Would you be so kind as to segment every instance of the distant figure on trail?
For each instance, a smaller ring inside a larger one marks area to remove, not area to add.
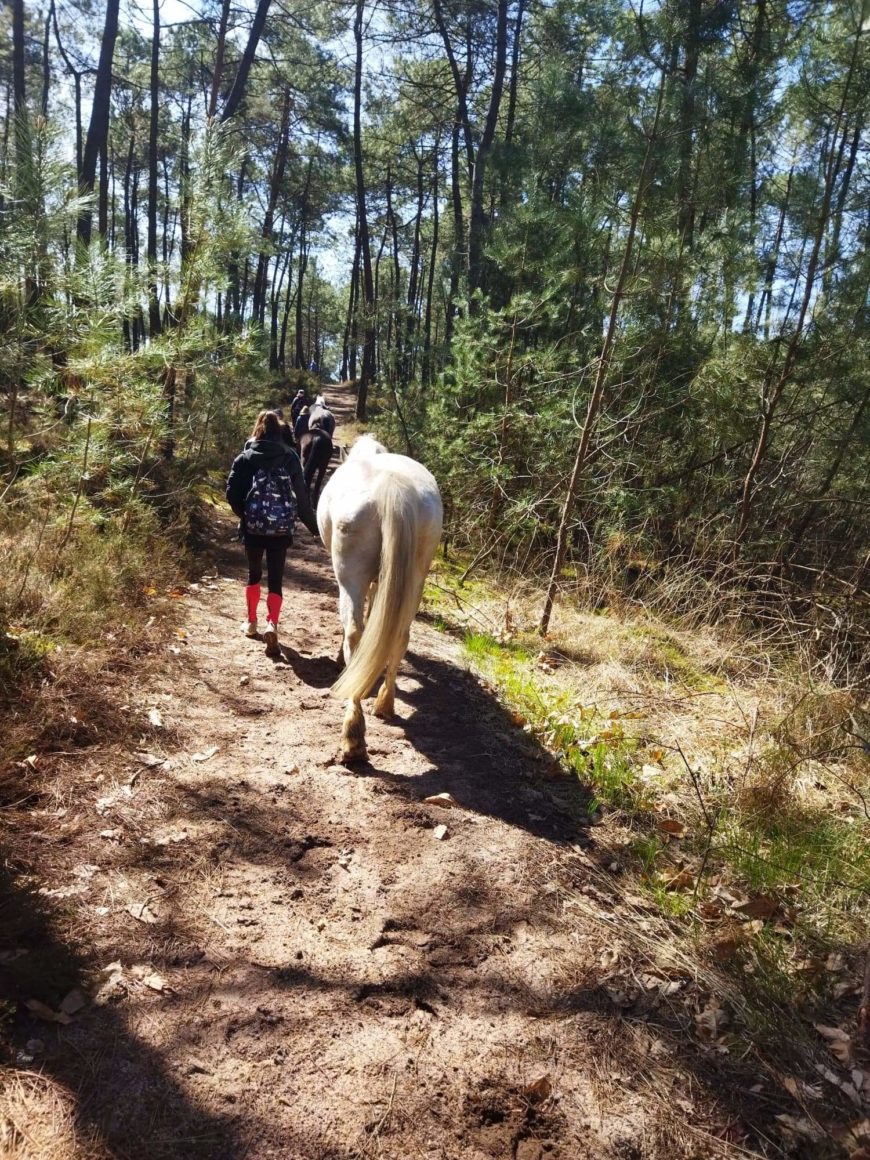
[[[323,395],[318,395],[313,406],[310,408],[308,429],[321,428],[332,438],[335,431],[336,421],[334,416],[327,406]]]
[[[308,431],[302,438],[300,445],[304,477],[312,505],[316,509],[326,470],[332,457],[333,449],[332,439],[322,426],[310,427]]]
[[[311,403],[306,393],[303,389],[299,389],[296,394],[291,404],[291,423],[294,427],[301,411]]]
[[[265,552],[268,578],[267,618],[264,636],[267,657],[279,656],[278,626],[283,598],[283,575],[287,549],[292,545],[296,514],[313,535],[319,538],[315,514],[310,503],[298,455],[282,439],[282,422],[274,411],[261,411],[243,452],[234,460],[226,485],[226,498],[233,511],[240,519],[240,537],[245,544],[249,573],[245,590],[247,615],[242,629],[249,638],[257,637],[263,558]]]
[[[306,434],[309,428],[309,423],[310,409],[306,404],[301,410],[294,424],[293,433],[296,442],[301,446],[302,437]]]

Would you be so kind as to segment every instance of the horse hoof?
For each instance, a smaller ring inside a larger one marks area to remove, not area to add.
[[[350,765],[364,763],[368,761],[368,753],[364,746],[360,748],[355,748],[342,751],[341,759],[341,763],[345,765]]]
[[[373,711],[375,717],[381,720],[387,721],[393,718],[395,714],[393,702],[382,705],[376,705]]]

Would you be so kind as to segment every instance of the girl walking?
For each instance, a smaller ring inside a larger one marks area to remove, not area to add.
[[[227,483],[226,498],[233,511],[240,519],[240,537],[245,545],[249,572],[246,590],[247,618],[242,629],[249,638],[258,635],[258,615],[264,553],[266,558],[268,592],[266,600],[267,614],[265,633],[266,656],[279,656],[278,627],[283,597],[282,587],[287,548],[291,545],[297,515],[313,535],[319,538],[315,514],[310,503],[299,458],[282,438],[282,424],[275,412],[263,410],[259,413],[250,438],[243,452],[234,460]]]

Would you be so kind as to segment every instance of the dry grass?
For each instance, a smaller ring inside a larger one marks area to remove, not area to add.
[[[781,1068],[786,1057],[795,1074],[832,1061],[811,1023],[854,1026],[865,945],[870,869],[865,854],[870,833],[870,757],[854,734],[855,713],[862,714],[854,693],[821,684],[792,655],[771,653],[759,638],[659,619],[644,609],[590,612],[561,601],[545,642],[535,632],[541,594],[521,582],[507,590],[475,581],[457,588],[458,569],[441,566],[428,593],[429,605],[448,628],[469,641],[469,660],[494,683],[509,706],[520,709],[539,739],[586,780],[606,807],[598,833],[606,848],[599,868],[589,867],[608,906],[576,892],[565,901],[633,947],[631,958],[689,981],[694,994],[715,995],[730,1014],[728,1051],[743,1043],[762,1047],[767,1066]],[[614,779],[592,756],[604,743],[620,775]],[[686,1030],[692,1034],[694,1013],[685,1012]]]
[[[76,1099],[60,1084],[42,1074],[0,1068],[0,1160],[95,1160],[108,1160],[110,1153],[91,1132],[77,1124],[75,1113]]]

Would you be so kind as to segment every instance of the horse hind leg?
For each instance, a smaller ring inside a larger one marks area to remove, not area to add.
[[[339,580],[340,591],[339,608],[343,632],[343,640],[340,656],[347,665],[361,637],[364,625],[364,609],[365,591],[362,584],[349,582],[348,576],[342,576]],[[348,763],[365,761],[368,757],[365,741],[365,724],[360,697],[348,701],[342,727],[341,762]]]
[[[391,656],[387,664],[382,685],[377,696],[374,708],[374,715],[383,720],[390,720],[394,715],[395,692],[398,668],[408,646],[410,630],[408,629],[402,635],[397,643],[396,649]]]
[[[356,590],[347,590],[344,586],[340,587],[339,611],[343,632],[343,639],[341,653],[345,666],[349,663],[362,635],[365,620],[364,615],[364,594]]]
[[[374,709],[375,716],[381,719],[388,720],[394,716],[394,708],[396,681],[398,669],[407,650],[410,636],[410,624],[399,636],[387,665],[383,683],[377,697]],[[423,571],[423,579],[418,578],[416,588],[416,602],[414,606],[415,612],[419,605],[422,595],[425,578],[428,569],[428,565]]]
[[[356,699],[348,701],[342,728],[341,759],[343,763],[351,763],[365,761],[368,756],[365,741],[365,721],[360,700]]]

